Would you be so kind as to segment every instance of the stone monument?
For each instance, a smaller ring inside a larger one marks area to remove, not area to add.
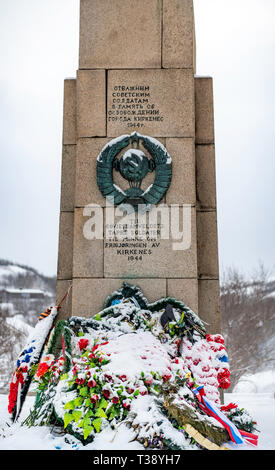
[[[60,319],[74,315],[89,317],[102,309],[106,297],[121,287],[123,281],[139,286],[150,302],[168,296],[179,298],[204,320],[210,333],[220,331],[219,280],[217,237],[213,100],[213,85],[211,77],[196,77],[196,62],[193,0],[80,0],[80,31],[79,68],[76,79],[65,79],[61,197],[57,283],[57,300],[72,286],[59,312]],[[181,223],[185,226],[188,242],[183,249],[177,249],[171,235],[160,237],[159,207],[163,209],[170,222],[169,231],[173,230],[174,211],[181,207]],[[134,210],[128,212],[128,217],[143,217],[145,238],[141,238],[134,221],[134,238],[118,238],[114,228],[119,227],[124,207],[133,206]],[[91,220],[96,221],[101,236],[93,237]],[[156,225],[151,227],[146,217],[156,213]],[[157,228],[157,239],[148,231]],[[115,212],[114,226],[108,222]],[[107,235],[110,228],[115,237]],[[144,211],[136,210],[140,204]]]

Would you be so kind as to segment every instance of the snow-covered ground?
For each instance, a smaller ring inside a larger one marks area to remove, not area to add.
[[[7,395],[0,395],[0,450],[52,450],[56,449],[69,450],[75,449],[76,450],[119,450],[123,449],[136,450],[142,450],[144,447],[137,442],[128,442],[134,437],[130,430],[121,425],[117,433],[109,431],[106,435],[102,432],[94,442],[84,447],[70,435],[61,436],[53,435],[50,428],[44,427],[27,428],[26,426],[22,426],[18,423],[9,427],[7,424],[9,420],[7,409]],[[258,450],[275,450],[275,434],[274,430],[275,416],[275,404],[274,391],[266,393],[237,393],[225,394],[225,404],[232,402],[237,403],[247,409],[257,422],[257,426],[260,431]],[[25,419],[34,401],[34,396],[28,396],[21,417],[21,421]],[[242,446],[235,446],[231,444],[227,447],[247,450],[249,449],[254,450],[254,447]],[[65,437],[69,442],[66,442]]]

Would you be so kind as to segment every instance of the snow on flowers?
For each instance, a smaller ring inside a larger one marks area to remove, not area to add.
[[[73,317],[62,323],[64,329],[59,328],[61,336],[70,331],[70,348],[64,346],[59,358],[52,354],[53,348],[49,347],[36,369],[35,379],[39,385],[41,407],[36,405],[32,413],[31,424],[58,423],[67,431],[83,442],[87,443],[94,439],[95,435],[105,429],[126,420],[136,408],[135,403],[143,404],[146,396],[153,403],[156,399],[161,409],[163,388],[171,385],[179,387],[179,403],[186,403],[188,409],[196,411],[199,420],[205,420],[192,391],[200,385],[204,386],[205,396],[220,406],[219,388],[226,388],[230,385],[228,361],[223,339],[221,335],[205,335],[194,329],[186,335],[186,325],[183,312],[178,308],[173,309],[175,320],[168,322],[166,326],[161,325],[160,319],[163,314],[163,309],[153,311],[138,308],[137,303],[128,299],[115,303],[111,310],[107,308],[102,312],[91,319]],[[162,416],[162,429],[154,425],[154,431],[148,431],[152,442],[158,442],[161,447],[173,448],[176,442],[182,442],[182,428],[164,412],[155,411]],[[163,429],[170,429],[171,439],[165,440]],[[61,341],[57,334],[56,341]],[[144,436],[144,429],[140,435]],[[232,412],[231,408],[226,411]]]

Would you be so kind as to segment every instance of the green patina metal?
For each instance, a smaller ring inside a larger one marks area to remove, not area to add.
[[[152,204],[157,205],[163,198],[170,185],[172,176],[172,161],[170,156],[163,145],[155,139],[150,137],[141,135],[136,132],[130,135],[125,135],[113,140],[103,148],[97,159],[97,181],[99,189],[104,197],[113,197],[114,205],[127,204],[131,204],[137,211],[139,205],[146,206],[148,209]],[[119,171],[123,178],[129,182],[129,189],[123,190],[114,184],[113,175],[114,170]],[[154,183],[144,191],[141,187],[142,181],[148,173],[155,171],[155,176]],[[130,146],[120,158],[117,158],[121,151],[125,149]],[[151,158],[146,155],[144,151],[148,152]],[[142,144],[143,148],[139,148]]]

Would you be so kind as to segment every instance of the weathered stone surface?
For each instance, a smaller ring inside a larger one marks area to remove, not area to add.
[[[158,137],[194,137],[195,131],[194,118],[195,114],[194,101],[194,77],[191,69],[172,69],[145,70],[112,70],[108,72],[108,94],[107,117],[107,136],[115,137],[121,134],[137,131],[143,134]]]
[[[188,138],[168,138],[166,141],[166,147],[168,152],[172,159],[172,168],[173,174],[171,184],[166,194],[166,202],[168,205],[173,204],[187,204],[196,205],[196,193],[195,170],[195,156],[194,139]]]
[[[196,175],[197,197],[197,203],[199,208],[204,209],[216,209],[216,182],[215,159],[215,149],[214,145],[196,145]]]
[[[97,164],[97,158],[103,147],[107,144],[108,140],[103,138],[84,138],[79,140],[77,145],[76,168],[76,181],[81,182],[81,184],[76,184],[75,203],[76,207],[84,207],[85,205],[93,203],[105,206],[105,199],[98,188],[96,172]]]
[[[124,68],[156,68],[161,67],[161,38],[162,4],[161,0],[115,0],[80,0],[80,42],[79,69],[92,69],[101,68],[105,69]]]
[[[214,143],[214,114],[213,91],[213,79],[210,77],[195,77],[195,93],[196,135],[196,144],[209,144]]]
[[[62,166],[61,189],[61,202],[60,207],[61,211],[74,211],[75,193],[75,177],[76,155],[76,145],[64,145],[62,155]]]
[[[219,279],[218,249],[217,224],[217,218],[216,211],[207,211],[203,212],[199,211],[197,213],[197,227],[198,249],[198,274],[200,278],[213,279]]]
[[[67,296],[62,303],[58,312],[58,320],[69,318],[72,314],[72,289],[69,288],[72,286],[72,280],[57,280],[56,287],[56,303],[59,303],[63,298],[63,297],[69,289],[69,291]]]
[[[174,249],[179,247],[179,240],[175,240],[175,233],[171,239],[171,232],[167,234],[168,239],[160,239],[160,233],[155,241],[147,235],[149,239],[138,239],[137,235],[135,239],[122,240],[122,231],[120,232],[120,240],[113,241],[105,239],[107,235],[105,232],[104,257],[104,277],[117,278],[125,277],[130,278],[134,277],[139,278],[160,278],[164,277],[169,278],[193,278],[197,277],[196,214],[195,208],[188,209],[184,208],[184,214],[188,219],[183,218],[183,210],[181,207],[179,218],[179,230],[184,232],[183,244],[182,249]],[[177,226],[176,217],[173,216],[172,208],[166,207],[174,231]],[[152,220],[147,220],[147,230],[150,225],[153,229],[157,230],[158,228]],[[157,219],[157,223],[164,224],[163,219]],[[156,213],[156,208],[148,214]],[[123,220],[119,225],[125,224],[126,219]],[[162,206],[158,206],[158,211],[161,207]]]
[[[76,79],[66,79],[64,82],[64,93],[63,116],[63,145],[76,144]]]
[[[78,137],[106,136],[106,85],[105,70],[79,70],[77,74],[77,133]]]
[[[193,311],[198,314],[198,279],[167,279],[167,296],[173,297],[182,301]]]
[[[206,328],[208,333],[217,333],[221,332],[220,300],[219,280],[198,280],[199,296],[199,311],[198,313],[201,319],[207,323]]]
[[[105,299],[114,291],[122,287],[123,281],[126,281],[133,285],[138,285],[142,290],[149,302],[152,302],[166,296],[166,279],[136,279],[138,280],[130,279],[74,279],[73,284],[72,311],[74,315],[89,317],[97,313],[102,310]]]
[[[66,280],[72,279],[72,271],[73,249],[73,234],[74,216],[74,212],[60,212],[59,235],[59,241],[58,260],[57,279],[61,279]]]
[[[162,64],[164,68],[191,68],[195,71],[195,48],[194,13],[193,0],[163,0],[163,36],[162,59]]]
[[[96,278],[99,277],[103,277],[103,239],[87,239],[84,235],[83,231],[84,223],[90,218],[83,216],[83,208],[76,208],[74,218],[74,236],[73,259],[73,277],[85,278],[90,277]]]

